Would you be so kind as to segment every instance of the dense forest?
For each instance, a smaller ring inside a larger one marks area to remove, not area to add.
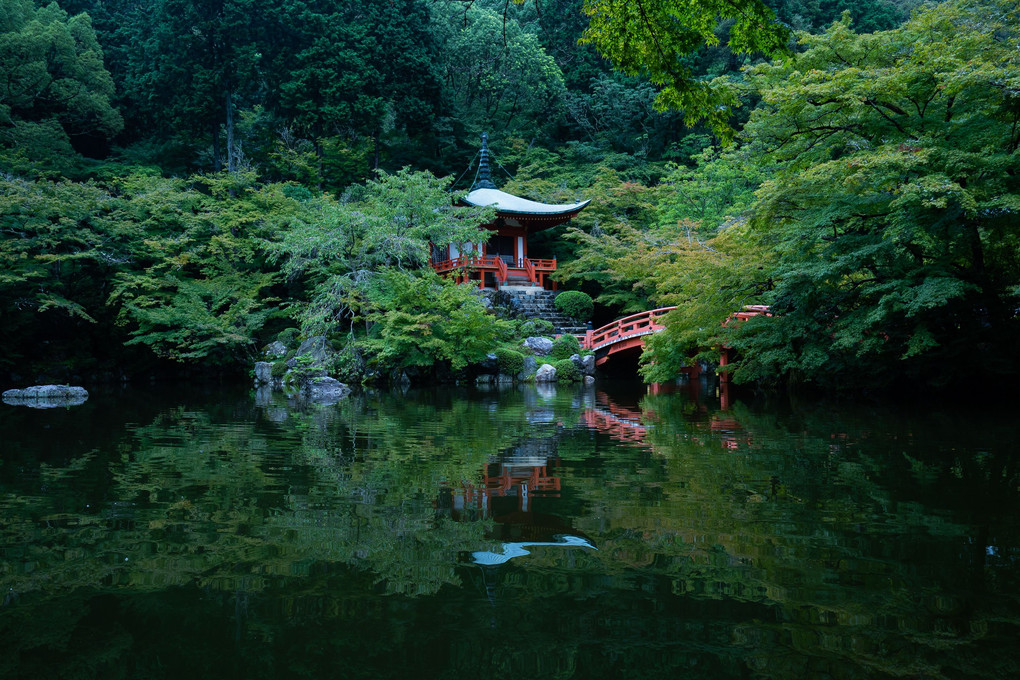
[[[520,4],[478,0],[2,0],[0,21],[0,387],[42,382],[244,373],[265,344],[280,336],[326,335],[340,352],[335,374],[349,381],[406,368],[461,370],[501,345],[514,346],[529,329],[520,319],[495,317],[473,290],[437,277],[428,265],[429,246],[475,241],[488,213],[454,206],[474,175],[481,132],[489,132],[501,189],[551,203],[593,199],[576,220],[536,238],[533,249],[559,258],[559,287],[584,291],[596,300],[596,321],[660,306],[678,306],[646,349],[642,370],[647,380],[669,380],[696,357],[712,360],[723,343],[737,351],[736,381],[857,389],[903,383],[949,386],[978,376],[1015,377],[1020,318],[1020,7],[1010,0],[766,0],[528,0]],[[746,304],[770,305],[771,314],[724,327],[722,320]]]

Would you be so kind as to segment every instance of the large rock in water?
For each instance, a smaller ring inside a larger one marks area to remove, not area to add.
[[[272,370],[273,364],[266,362],[257,362],[254,368],[255,382],[256,386],[272,383]]]
[[[525,339],[522,343],[524,347],[529,349],[537,356],[546,356],[551,352],[553,345],[553,341],[548,338],[537,336],[533,336]]]
[[[538,365],[536,358],[530,355],[526,355],[524,359],[524,366],[520,373],[516,376],[518,380],[525,380],[537,371]]]
[[[578,354],[574,354],[569,357],[582,375],[589,376],[593,376],[595,373],[595,359],[594,355],[588,355],[583,357]]]
[[[12,405],[23,405],[33,408],[53,408],[79,405],[85,402],[90,395],[83,387],[60,385],[42,385],[19,389],[11,389],[3,392],[2,398],[5,403]]]
[[[535,377],[536,382],[552,382],[556,381],[556,368],[549,364],[544,364],[538,368]]]
[[[332,404],[350,395],[353,391],[346,385],[331,377],[317,377],[312,379],[302,387],[311,400],[317,403],[328,404]]]

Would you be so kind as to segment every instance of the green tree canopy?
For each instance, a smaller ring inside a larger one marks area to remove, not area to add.
[[[771,304],[775,317],[753,319],[741,328],[731,325],[725,335],[746,357],[736,375],[749,380],[793,376],[827,385],[916,374],[951,380],[956,370],[1014,370],[1020,269],[1020,181],[1020,127],[1020,59],[1015,48],[1020,15],[1014,2],[961,0],[926,8],[900,29],[874,34],[855,34],[846,18],[820,36],[803,36],[804,53],[786,63],[758,66],[748,74],[762,101],[743,133],[761,162],[778,162],[778,173],[760,188],[749,235],[761,252],[758,297],[733,296],[732,309],[751,301]],[[650,358],[661,364],[658,341]]]
[[[110,105],[114,90],[112,79],[103,64],[103,53],[88,15],[81,14],[71,17],[55,3],[38,8],[32,0],[8,0],[0,11],[0,73],[4,74],[0,87],[0,144],[34,161],[44,161],[59,165],[71,151],[71,141],[91,138],[109,139],[122,129],[121,115]]]
[[[704,119],[720,137],[730,138],[729,115],[737,100],[734,93],[724,84],[698,79],[689,59],[703,47],[720,44],[718,29],[721,21],[728,24],[728,48],[735,53],[759,53],[769,56],[781,54],[785,49],[789,31],[776,20],[774,12],[760,0],[599,0],[586,0],[584,10],[591,20],[582,41],[592,44],[618,69],[630,75],[644,75],[661,88],[655,103],[662,109],[671,108],[683,110],[688,126]]]

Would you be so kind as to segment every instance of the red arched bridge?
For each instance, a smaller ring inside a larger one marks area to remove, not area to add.
[[[582,347],[596,353],[596,365],[604,365],[612,355],[626,350],[643,347],[647,336],[660,331],[666,327],[660,322],[660,318],[677,307],[673,306],[655,309],[624,317],[595,330],[589,331],[584,336],[579,338]],[[731,321],[743,321],[760,314],[770,315],[768,306],[760,305],[747,305],[740,312],[735,312],[723,322],[724,327]],[[724,345],[720,364],[724,366],[729,363],[731,350]],[[695,376],[700,373],[696,364],[684,370],[691,373]]]
[[[664,307],[624,317],[593,331],[587,331],[584,337],[580,338],[582,347],[595,352],[597,365],[604,364],[610,356],[619,352],[643,346],[645,336],[661,331],[665,328],[659,321],[660,318],[677,307]]]

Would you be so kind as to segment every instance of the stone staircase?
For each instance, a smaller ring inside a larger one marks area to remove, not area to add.
[[[554,302],[557,292],[545,290],[536,284],[530,285],[515,285],[509,281],[506,285],[501,286],[500,290],[509,294],[514,298],[517,307],[525,318],[532,319],[543,319],[553,323],[555,334],[570,334],[583,336],[587,329],[585,325],[579,325],[572,319],[559,312],[555,307]]]

